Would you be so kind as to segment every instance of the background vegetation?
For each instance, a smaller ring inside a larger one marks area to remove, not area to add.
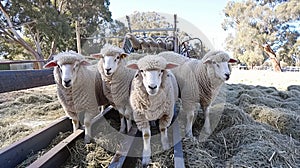
[[[1,12],[0,15],[0,57],[11,60],[30,59],[35,59],[39,60],[48,59],[51,55],[64,50],[74,50],[86,55],[99,51],[102,45],[108,42],[113,43],[118,45],[122,45],[124,35],[128,32],[128,28],[122,23],[111,18],[111,13],[109,10],[110,0],[93,0],[89,1],[79,0],[43,0],[36,1],[28,0],[1,0],[0,7]],[[277,58],[288,65],[300,65],[299,57],[300,45],[299,33],[300,21],[300,6],[298,0],[246,0],[244,1],[229,1],[223,11],[226,18],[221,25],[225,31],[229,31],[229,35],[226,40],[226,49],[234,55],[241,63],[245,63],[249,66],[262,65],[268,58],[261,48],[253,43],[253,41],[262,45],[269,44],[276,53]],[[154,12],[143,13],[137,12],[130,15],[132,29],[163,28],[169,28],[174,26],[173,23],[168,22],[165,18]],[[178,32],[180,39],[190,38],[187,32]],[[167,35],[167,32],[152,32],[149,36],[156,36]],[[197,51],[201,50],[200,42],[194,45]],[[142,33],[138,35],[146,35]]]

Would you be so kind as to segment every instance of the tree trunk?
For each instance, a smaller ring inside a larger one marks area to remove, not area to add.
[[[80,32],[80,28],[79,21],[75,21],[76,34],[77,46],[77,51],[80,55],[82,53],[81,48]]]
[[[280,63],[277,58],[275,53],[271,48],[269,44],[262,45],[257,42],[253,41],[251,42],[254,43],[260,46],[267,55],[269,58],[272,64],[273,70],[276,72],[282,72],[282,70],[280,64]]]
[[[14,28],[14,27],[11,21],[9,16],[5,10],[4,9],[1,3],[0,4],[0,9],[4,15],[5,19],[6,18],[9,28],[6,29],[8,30],[2,29],[6,35],[7,34],[9,38],[10,38],[21,45],[22,46],[31,54],[37,59],[35,60],[43,60],[43,56],[32,48],[33,47],[29,45],[17,32]],[[39,65],[40,70],[42,67],[42,65]],[[13,35],[10,34],[12,33]]]
[[[273,70],[276,72],[282,72],[282,70],[280,64],[280,63],[276,57],[276,54],[275,53],[271,48],[269,44],[265,44],[267,45],[262,45],[264,52],[266,52],[272,64]]]

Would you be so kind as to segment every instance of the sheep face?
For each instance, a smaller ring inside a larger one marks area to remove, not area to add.
[[[66,62],[59,60],[55,60],[51,61],[45,65],[44,64],[44,68],[49,68],[54,67],[56,72],[58,72],[58,73],[60,80],[58,80],[62,83],[60,83],[63,87],[67,88],[71,87],[74,81],[76,81],[77,75],[75,75],[77,72],[80,66],[86,66],[91,64],[85,60],[80,60],[74,59],[73,62]]]
[[[128,56],[127,55],[126,53],[116,53],[113,55],[104,55],[100,53],[98,54],[93,54],[92,56],[96,58],[103,59],[103,62],[102,67],[106,76],[112,76],[115,71],[116,71],[121,60]]]
[[[143,76],[142,77],[143,86],[149,95],[153,96],[157,94],[161,86],[163,74],[168,72],[164,71],[167,69],[171,69],[178,66],[177,64],[169,63],[167,63],[165,59],[161,57],[154,55],[150,55],[152,56],[146,56],[142,58],[136,63],[132,63],[126,66],[129,68],[139,70],[138,76],[139,75]]]
[[[223,81],[225,81],[229,79],[230,77],[231,72],[229,66],[228,62],[221,62],[211,61],[207,61],[203,63],[210,64],[212,66],[212,70],[214,71],[215,76]]]
[[[153,95],[153,96],[157,94],[159,90],[161,84],[162,78],[162,76],[164,72],[164,70],[148,70],[150,71],[144,70],[140,70],[140,72],[142,76],[143,80],[143,84],[146,90],[149,95]]]

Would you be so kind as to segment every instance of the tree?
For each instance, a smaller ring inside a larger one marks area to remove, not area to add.
[[[18,45],[22,47],[37,60],[43,60],[48,56],[50,56],[58,50],[76,50],[76,46],[74,42],[75,32],[75,22],[77,22],[77,29],[80,30],[79,38],[87,37],[97,30],[100,23],[111,21],[111,14],[109,10],[109,0],[93,0],[89,1],[79,0],[42,0],[38,1],[24,0],[12,0],[8,1],[4,0],[0,2],[0,11],[1,9],[0,18],[1,22],[0,27],[0,39],[6,43],[6,47],[2,47],[3,51],[0,51],[5,54],[12,50],[7,43],[12,43],[15,47]],[[40,69],[43,65],[42,63],[38,65]]]
[[[241,61],[250,65],[254,63],[258,65],[262,64],[268,57],[257,57],[258,60],[254,61],[253,59],[240,58],[256,55],[263,55],[264,52],[255,45],[251,44],[253,40],[260,44],[269,44],[271,49],[275,52],[278,50],[287,54],[278,54],[277,57],[278,61],[282,60],[292,65],[293,59],[292,59],[299,51],[299,47],[295,49],[295,45],[300,34],[299,29],[296,25],[300,23],[300,7],[297,0],[289,0],[291,1],[283,0],[247,0],[245,1],[240,1],[236,2],[232,1],[228,2],[224,10],[223,10],[226,18],[222,24],[223,29],[227,31],[235,30],[226,39],[227,49],[233,52],[235,57]],[[255,52],[252,54],[248,53]]]

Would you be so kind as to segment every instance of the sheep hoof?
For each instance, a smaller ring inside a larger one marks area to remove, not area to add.
[[[84,141],[85,144],[87,144],[91,143],[91,138],[89,136],[85,136]]]
[[[122,128],[118,131],[121,133],[126,134],[126,128]]]
[[[167,144],[163,144],[163,150],[166,150],[170,148],[170,146],[167,142]]]
[[[143,168],[147,168],[150,162],[150,156],[146,156],[148,157],[143,157],[142,162],[142,164]]]
[[[186,134],[186,137],[193,137],[192,131],[188,131]]]

